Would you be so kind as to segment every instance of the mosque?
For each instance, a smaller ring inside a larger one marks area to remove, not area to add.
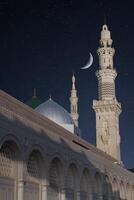
[[[14,98],[3,91],[0,91],[0,180],[0,200],[134,200],[134,174],[126,169],[122,162],[120,154],[120,144],[121,140],[119,132],[119,116],[121,112],[121,105],[116,98],[115,81],[117,74],[113,64],[113,58],[115,51],[112,44],[111,34],[107,25],[103,25],[101,30],[100,45],[97,51],[99,59],[99,68],[96,74],[98,81],[98,100],[93,100],[93,107],[96,117],[96,147],[81,138],[81,131],[79,126],[78,100],[74,74],[72,77],[72,86],[70,98],[70,113],[62,107],[51,98],[43,103],[38,100],[35,93],[32,99],[27,105]]]

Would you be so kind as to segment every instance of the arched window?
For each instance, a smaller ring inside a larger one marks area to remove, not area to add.
[[[13,150],[12,148],[11,150],[11,146],[7,143],[5,144],[4,144],[0,150],[0,176],[8,177],[12,177],[13,175],[13,165],[15,158],[15,154]]]
[[[57,158],[53,159],[53,160],[50,166],[49,175],[49,180],[50,186],[54,187],[58,187],[57,188],[61,186],[63,176],[62,173],[63,175],[63,170],[61,162],[58,158]]]
[[[80,186],[80,199],[83,200],[87,200],[90,192],[91,192],[91,185],[90,180],[89,173],[88,169],[85,169],[83,172],[81,179]]]
[[[32,199],[37,200],[38,200],[41,195],[41,189],[40,191],[43,175],[43,169],[42,171],[43,163],[43,159],[41,153],[37,150],[33,150],[30,154],[27,163],[27,171],[26,184],[24,186],[24,200]]]
[[[27,167],[27,171],[29,176],[37,178],[40,178],[41,174],[41,168],[40,153],[38,151],[34,150],[30,155],[28,160]]]
[[[60,194],[63,182],[63,167],[61,162],[58,158],[54,158],[51,163],[49,171],[49,184],[48,199],[53,199],[58,200],[60,199],[60,195],[62,194]]]
[[[0,199],[4,200],[9,199],[14,199],[17,194],[17,188],[16,190],[17,185],[15,185],[15,181],[17,184],[19,176],[21,176],[21,170],[19,174],[18,171],[19,169],[18,164],[19,166],[18,158],[21,159],[21,156],[18,148],[15,142],[11,141],[6,141],[2,146],[0,149]]]
[[[108,176],[105,176],[103,186],[103,199],[106,200],[112,198],[112,185],[111,184]]]
[[[77,166],[76,168],[75,164],[71,164],[69,167],[67,175],[66,186],[67,190],[66,188],[66,199],[69,200],[73,200],[75,199],[77,195],[77,191],[78,177]]]
[[[102,194],[102,185],[101,176],[98,171],[95,175],[94,180],[95,181],[94,184],[94,194],[96,199],[99,199]]]

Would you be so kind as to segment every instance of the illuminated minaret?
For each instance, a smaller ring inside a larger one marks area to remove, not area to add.
[[[94,100],[93,103],[93,109],[95,110],[96,116],[96,142],[97,148],[98,148],[110,155],[116,159],[120,162],[121,158],[120,157],[120,144],[119,123],[119,116],[121,112],[121,106],[116,99],[115,88],[115,79],[117,75],[115,68],[113,66],[113,58],[115,51],[113,47],[112,49],[112,41],[110,32],[108,29],[107,25],[103,25],[101,33],[100,46],[97,51],[99,58],[99,69],[96,73],[96,75],[98,79],[98,92],[99,100]]]
[[[70,114],[76,126],[78,127],[78,120],[79,116],[78,111],[78,105],[77,107],[78,102],[77,91],[75,87],[75,77],[73,73],[72,80],[72,87],[70,99]]]

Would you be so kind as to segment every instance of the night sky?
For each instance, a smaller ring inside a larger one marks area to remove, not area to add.
[[[104,23],[104,16],[106,16],[108,26],[112,33],[113,45],[116,51],[114,58],[114,66],[117,70],[118,74],[116,81],[116,93],[117,99],[121,102],[123,111],[120,118],[120,132],[122,141],[121,146],[122,159],[125,165],[129,168],[134,167],[134,87],[134,54],[133,50],[134,46],[134,3],[130,1],[122,2],[124,1],[95,1],[55,0],[33,1],[16,1],[16,3],[6,0],[0,1],[0,88],[21,101],[25,102],[31,98],[33,94],[33,88],[37,87],[37,95],[42,102],[47,100],[51,93],[52,99],[69,111],[69,99],[70,95],[72,71],[75,72],[79,101],[79,111],[80,117],[79,122],[82,133],[82,137],[93,144],[95,144],[95,115],[92,106],[93,99],[97,99],[97,79],[94,72],[98,69],[98,57],[96,51],[99,45],[100,34],[101,28]],[[86,70],[79,69],[86,64],[89,58],[89,52],[93,53],[94,62],[90,69]]]

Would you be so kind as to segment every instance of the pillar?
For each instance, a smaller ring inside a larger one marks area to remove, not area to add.
[[[23,180],[19,180],[18,183],[18,198],[19,200],[23,200],[24,188],[24,181]]]
[[[47,194],[48,186],[46,185],[42,185],[42,200],[47,200],[48,198],[47,199]]]

